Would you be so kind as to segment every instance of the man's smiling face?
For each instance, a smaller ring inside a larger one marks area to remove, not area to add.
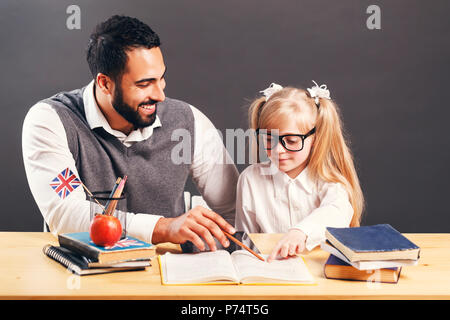
[[[126,67],[122,75],[118,77],[114,92],[114,96],[112,105],[117,112],[137,129],[146,127],[152,125],[156,119],[157,103],[164,101],[165,97],[164,90],[166,83],[164,77],[166,70],[161,50],[158,46],[150,49],[139,47],[127,51],[127,62]]]

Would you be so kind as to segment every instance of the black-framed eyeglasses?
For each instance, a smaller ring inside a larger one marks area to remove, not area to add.
[[[258,144],[263,146],[265,150],[271,150],[280,142],[285,149],[289,151],[297,152],[302,150],[304,146],[304,142],[306,138],[315,133],[316,129],[314,126],[308,133],[304,134],[294,134],[278,135],[268,132],[264,129],[256,129],[256,133],[258,141]]]

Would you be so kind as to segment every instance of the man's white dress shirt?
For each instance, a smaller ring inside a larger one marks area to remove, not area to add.
[[[26,173],[31,191],[42,214],[51,231],[55,234],[89,230],[89,202],[82,187],[78,187],[64,199],[60,198],[50,186],[50,182],[64,169],[68,168],[79,177],[72,154],[69,149],[65,130],[57,113],[49,104],[40,102],[34,105],[26,115],[23,126],[22,141],[23,156]],[[238,177],[238,172],[225,148],[222,140],[216,129],[209,119],[195,107],[191,106],[195,123],[194,152],[190,174],[199,191],[208,204],[222,214],[225,219],[230,222],[234,222],[235,189]],[[157,116],[155,122],[150,126],[132,131],[128,136],[117,130],[112,129],[97,104],[94,95],[94,81],[91,81],[84,92],[83,99],[87,121],[91,129],[102,127],[109,133],[118,138],[125,146],[129,147],[135,143],[149,138],[157,128],[164,125]],[[127,213],[127,232],[132,236],[151,242],[153,230],[157,222],[162,216],[147,213]]]

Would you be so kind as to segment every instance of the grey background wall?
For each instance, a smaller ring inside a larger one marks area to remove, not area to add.
[[[246,109],[248,102],[272,82],[303,87],[310,86],[312,79],[326,84],[341,108],[367,203],[362,224],[389,223],[403,232],[450,232],[449,186],[450,136],[448,131],[450,71],[450,3],[446,0],[421,1],[413,0],[379,1],[334,0],[294,1],[280,0],[212,1],[200,0],[178,1],[159,0],[145,1],[31,1],[2,0],[0,4],[1,136],[0,194],[1,200],[0,231],[41,231],[42,219],[29,190],[24,171],[21,149],[21,134],[23,119],[28,109],[36,102],[57,92],[82,87],[90,81],[84,50],[90,33],[96,24],[114,14],[124,14],[137,17],[150,25],[161,36],[163,53],[168,67],[166,92],[168,96],[185,100],[201,109],[222,132],[228,128],[246,128]],[[67,6],[77,4],[81,10],[81,30],[69,30],[66,26]],[[366,7],[376,3],[381,9],[381,30],[368,30]],[[246,165],[239,165],[240,172]]]

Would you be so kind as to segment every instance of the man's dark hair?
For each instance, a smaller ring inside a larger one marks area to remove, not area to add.
[[[149,49],[160,46],[160,41],[158,36],[149,26],[135,18],[125,16],[115,15],[107,20],[97,25],[94,31],[91,35],[87,49],[87,61],[94,80],[98,73],[103,73],[115,81],[123,74],[127,61],[127,55],[126,51],[135,48],[144,47]]]

